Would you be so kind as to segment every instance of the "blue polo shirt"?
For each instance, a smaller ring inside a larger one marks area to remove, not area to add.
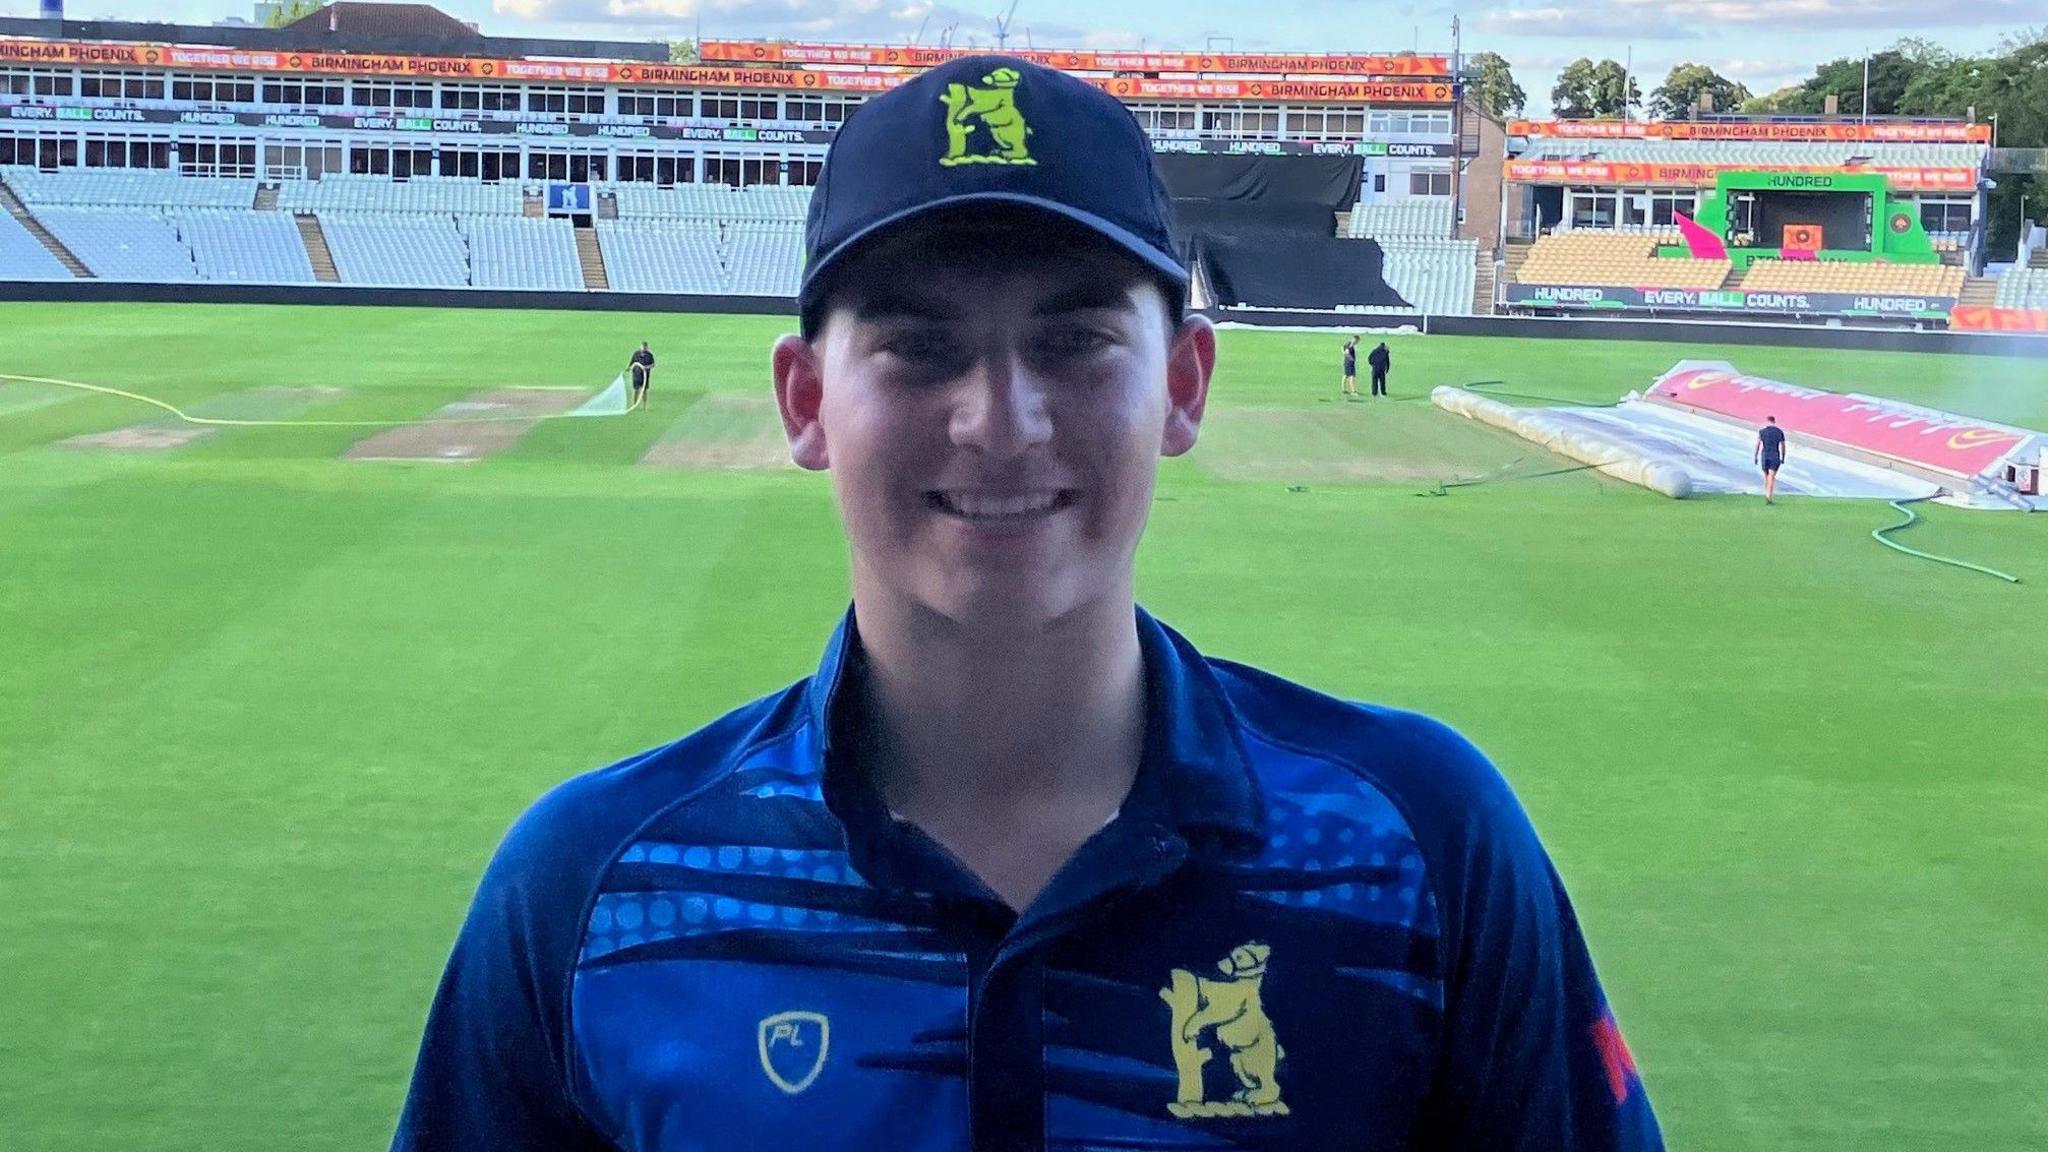
[[[1142,764],[1123,808],[1019,917],[842,764],[835,706],[860,656],[851,614],[831,640],[818,673],[673,743],[561,785],[519,819],[488,868],[436,994],[394,1147],[402,1152],[616,1149],[655,1152],[756,1148],[834,1150],[1237,1149],[1653,1150],[1663,1143],[1558,876],[1506,782],[1463,738],[1428,718],[1336,700],[1248,667],[1210,658],[1140,611],[1148,712]]]

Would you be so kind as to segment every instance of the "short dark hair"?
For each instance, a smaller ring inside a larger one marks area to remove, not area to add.
[[[1775,424],[1775,415],[1767,415],[1767,422]]]

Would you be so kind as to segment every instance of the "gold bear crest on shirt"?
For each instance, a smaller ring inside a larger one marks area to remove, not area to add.
[[[1279,1062],[1285,1055],[1261,1000],[1261,990],[1271,950],[1265,943],[1249,942],[1235,948],[1217,966],[1222,978],[1202,976],[1183,969],[1173,969],[1169,984],[1158,993],[1171,1009],[1171,1042],[1178,1080],[1176,1099],[1167,1106],[1172,1115],[1183,1118],[1272,1116],[1288,1114],[1277,1078]],[[1202,1069],[1218,1053],[1226,1056],[1239,1087],[1226,1099],[1207,1100]]]

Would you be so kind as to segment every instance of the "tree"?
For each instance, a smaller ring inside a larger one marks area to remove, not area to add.
[[[1702,95],[1710,96],[1715,111],[1734,111],[1753,96],[1744,85],[1721,76],[1707,65],[1689,62],[1679,64],[1669,72],[1663,85],[1652,92],[1648,108],[1650,115],[1662,119],[1679,119],[1688,116]]]
[[[281,0],[265,17],[264,22],[268,27],[280,28],[321,10],[325,5],[319,0]]]
[[[1608,59],[1597,63],[1582,57],[1568,64],[1560,73],[1558,82],[1552,91],[1553,110],[1559,119],[1620,118],[1626,107],[1641,106],[1640,88],[1621,63]]]
[[[1959,56],[1927,42],[1908,39],[1870,58],[1870,113],[1969,118],[1981,123],[1997,118],[1997,142],[2003,150],[2048,148],[2048,29],[2007,40],[1995,55]],[[1987,204],[1987,248],[1994,253],[2010,251],[2018,226],[2021,196],[2048,209],[2048,176],[1995,170]],[[1838,95],[1840,113],[1854,116],[1862,111],[1863,60],[1859,57],[1823,64],[1784,107],[1785,111],[1820,112],[1829,93]]]
[[[1865,57],[1836,59],[1821,65],[1814,76],[1802,84],[1800,96],[1789,102],[1784,111],[1807,114],[1824,113],[1826,96],[1835,95],[1839,114],[1864,115]],[[1897,48],[1870,55],[1868,59],[1869,115],[1892,115],[1898,113],[1900,101],[1914,78],[1922,69],[1922,64]]]
[[[1478,106],[1487,115],[1498,120],[1523,111],[1527,95],[1514,79],[1509,62],[1498,54],[1490,51],[1477,54],[1470,62],[1479,75],[1472,89]]]
[[[694,64],[699,62],[697,47],[695,41],[684,39],[668,40],[668,58],[670,63]]]
[[[1752,97],[1741,104],[1741,111],[1748,114],[1763,115],[1775,114],[1787,111],[1791,102],[1797,99],[1804,92],[1800,85],[1794,84],[1783,87],[1765,95]]]

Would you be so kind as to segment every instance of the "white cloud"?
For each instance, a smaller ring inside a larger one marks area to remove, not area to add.
[[[1725,59],[1707,62],[1720,74],[1744,84],[1755,94],[1762,95],[1801,81],[1811,74],[1819,61],[1793,61],[1773,59]]]
[[[1653,5],[1634,0],[1594,0],[1570,9],[1553,6],[1492,9],[1481,14],[1475,25],[1483,32],[1518,36],[1579,38],[1618,41],[1635,40],[1695,39],[1700,33],[1686,21],[1674,15],[1652,11]]]
[[[631,34],[687,34],[700,22],[707,37],[791,36],[822,40],[903,43],[921,35],[919,43],[936,44],[948,31],[957,45],[994,46],[996,29],[990,14],[929,0],[489,0],[495,14],[546,26],[550,32],[604,37]],[[1062,23],[1018,23],[1011,28],[1011,45],[1033,43],[1041,46],[1132,47],[1141,39],[1138,33],[1112,28],[1090,29]]]
[[[1823,31],[1917,29],[1944,27],[1994,27],[2024,24],[2040,18],[2039,0],[1967,0],[1934,4],[1924,0],[1590,0],[1569,8],[1553,5],[1496,7],[1481,14],[1476,25],[1485,31],[1528,36],[1603,39],[1622,37],[1635,40],[1690,39],[1733,28],[1752,30],[1791,29]]]

